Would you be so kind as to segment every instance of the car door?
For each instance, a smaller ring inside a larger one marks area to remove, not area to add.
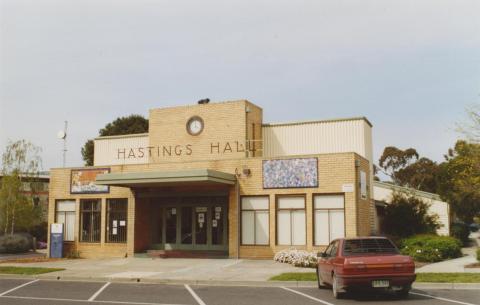
[[[323,276],[322,274],[322,279],[327,282],[331,284],[332,282],[332,274],[334,270],[334,265],[338,250],[339,241],[337,240],[332,242],[330,251],[325,259],[325,266],[324,270],[325,272]]]
[[[323,281],[329,283],[331,283],[331,277],[329,276],[331,268],[330,267],[330,254],[333,248],[335,242],[331,242],[325,251],[325,256],[320,258],[318,264],[319,269],[319,273],[321,276]]]

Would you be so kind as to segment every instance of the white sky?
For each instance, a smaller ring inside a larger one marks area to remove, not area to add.
[[[415,147],[425,156],[439,161],[458,136],[453,130],[455,123],[463,119],[465,107],[480,102],[480,0],[372,1],[292,1],[85,1],[0,0],[0,148],[2,152],[8,140],[26,139],[43,148],[44,169],[61,166],[62,144],[55,136],[67,119],[69,123],[67,166],[82,165],[80,149],[85,141],[96,136],[100,128],[117,117],[136,113],[146,115],[150,108],[193,103],[207,97],[214,101],[247,99],[264,108],[264,122],[275,122],[357,116],[367,116],[374,126],[374,147],[377,160],[384,146]]]

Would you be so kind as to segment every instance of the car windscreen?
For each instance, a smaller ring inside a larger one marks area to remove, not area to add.
[[[366,254],[375,254],[379,253],[388,254],[397,254],[398,250],[389,239],[375,239],[369,238],[371,239],[359,239],[345,240],[344,244],[344,248],[343,250],[344,256],[348,256]]]

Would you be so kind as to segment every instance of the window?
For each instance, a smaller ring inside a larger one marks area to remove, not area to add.
[[[80,237],[80,241],[85,242],[100,242],[101,218],[101,203],[100,199],[86,199],[80,201],[80,226],[81,232]]]
[[[248,197],[242,197],[241,204],[241,229],[242,245],[269,245],[269,198],[266,196],[250,196]]]
[[[106,242],[117,243],[125,243],[127,238],[127,215],[128,199],[107,199],[107,215]]]
[[[279,197],[277,200],[277,243],[280,245],[306,245],[306,229],[305,206],[305,196],[289,196],[287,197]]]
[[[336,257],[338,252],[339,241],[335,241],[332,248],[330,253],[329,256],[332,257]]]
[[[344,195],[318,195],[314,197],[314,218],[315,238],[314,236],[315,245],[328,245],[331,240],[345,236],[344,201]]]
[[[56,202],[56,213],[55,218],[56,223],[62,223],[64,228],[64,241],[74,241],[75,219],[75,200],[60,200]]]
[[[344,255],[347,256],[360,255],[380,253],[392,253],[397,254],[398,252],[397,248],[393,245],[391,241],[385,238],[369,238],[367,239],[358,239],[346,240],[344,244]]]

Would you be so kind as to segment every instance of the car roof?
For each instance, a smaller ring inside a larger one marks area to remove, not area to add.
[[[351,240],[368,239],[388,239],[387,237],[379,236],[362,236],[358,237],[347,237],[334,239],[337,240]]]

